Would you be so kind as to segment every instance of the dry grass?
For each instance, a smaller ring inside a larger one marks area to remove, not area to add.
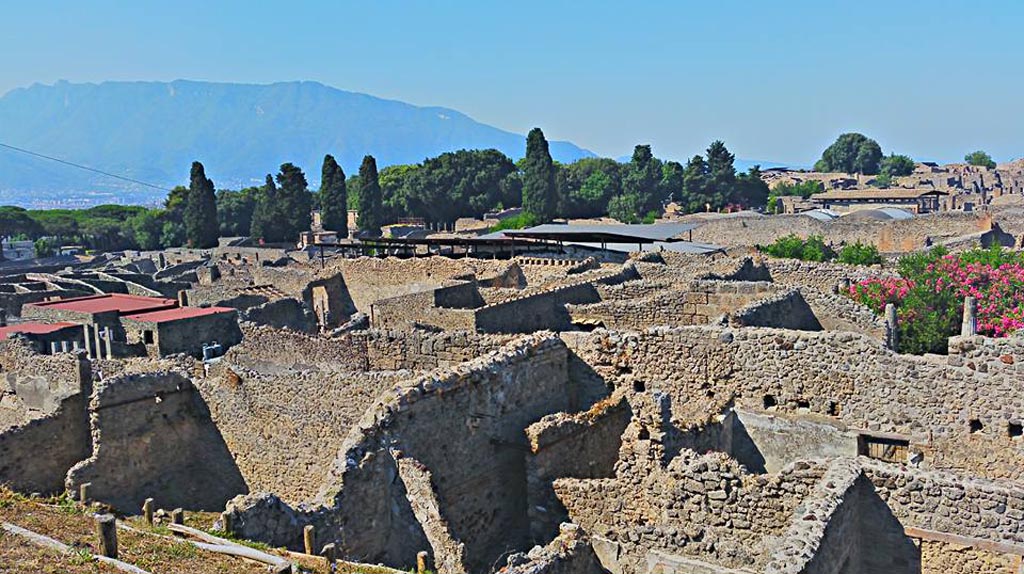
[[[103,574],[120,572],[115,568],[95,562],[89,557],[96,549],[92,515],[95,509],[84,507],[63,497],[35,499],[24,497],[0,486],[0,522],[7,522],[52,538],[77,549],[76,553],[64,555],[57,551],[36,546],[23,539],[0,530],[0,574]],[[119,559],[156,574],[253,574],[266,571],[265,565],[201,550],[182,540],[175,539],[166,528],[149,526],[141,517],[129,517],[123,521],[141,533],[118,528]],[[282,549],[273,549],[253,544],[266,552],[280,555],[299,565],[301,570],[313,574],[329,574],[323,559],[290,555]],[[186,513],[186,525],[208,531],[217,515],[210,513]],[[338,573],[389,574],[390,570],[339,562]]]

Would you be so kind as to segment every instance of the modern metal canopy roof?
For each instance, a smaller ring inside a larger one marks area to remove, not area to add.
[[[644,243],[681,241],[680,235],[695,229],[699,225],[683,223],[660,223],[656,224],[583,224],[579,225],[545,224],[521,230],[507,230],[502,232],[504,237],[538,239],[595,243]]]

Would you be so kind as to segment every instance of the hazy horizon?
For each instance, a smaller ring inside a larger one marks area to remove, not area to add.
[[[1014,26],[1024,14],[1024,5],[1006,0],[979,2],[902,2],[897,7],[877,0],[835,7],[802,0],[767,5],[735,1],[712,5],[659,2],[638,8],[616,3],[525,2],[514,9],[455,2],[428,5],[397,2],[365,4],[312,2],[297,7],[226,2],[211,6],[189,0],[172,6],[135,6],[107,0],[85,4],[46,2],[9,6],[7,22],[47,22],[44,33],[36,26],[11,26],[0,40],[0,94],[35,83],[187,80],[264,84],[286,81],[316,81],[335,88],[413,104],[451,108],[485,124],[520,134],[540,125],[550,139],[570,141],[603,156],[622,157],[637,143],[650,143],[660,157],[684,159],[703,150],[712,139],[722,139],[738,157],[808,166],[839,133],[857,130],[879,141],[884,150],[942,162],[960,161],[966,152],[984,148],[1000,163],[1024,156],[1024,118],[1018,104],[1024,76],[1013,72],[1024,54]]]

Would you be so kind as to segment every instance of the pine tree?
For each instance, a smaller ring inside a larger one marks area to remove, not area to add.
[[[662,162],[654,157],[650,145],[636,145],[632,157],[622,181],[623,193],[635,196],[639,213],[641,217],[649,212],[660,210],[662,198],[659,193],[659,185],[662,175]]]
[[[708,200],[714,210],[725,206],[731,200],[736,183],[736,171],[734,165],[734,155],[730,153],[722,141],[716,139],[706,151],[708,179],[706,192]]]
[[[545,223],[554,218],[558,201],[557,194],[555,167],[549,151],[548,143],[540,128],[533,128],[527,136],[527,145],[524,163],[523,202],[523,210],[533,216],[540,223]]]
[[[358,226],[360,233],[378,237],[381,233],[382,219],[382,197],[375,157],[368,155],[363,160],[359,170],[360,187],[358,197]]]
[[[279,241],[279,227],[277,223],[277,212],[278,202],[276,185],[272,176],[267,174],[264,186],[259,191],[252,219],[250,233],[252,239],[259,240],[270,243]]]
[[[335,231],[340,239],[348,236],[347,221],[347,199],[346,178],[342,169],[331,155],[326,155],[323,162],[320,195],[320,209],[322,225],[325,230]]]
[[[193,162],[190,177],[190,185],[183,217],[185,226],[187,243],[190,247],[204,249],[214,247],[218,244],[219,230],[216,208],[216,200],[213,182],[206,177],[203,165],[199,162]]]

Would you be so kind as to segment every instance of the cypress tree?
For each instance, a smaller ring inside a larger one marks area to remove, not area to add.
[[[359,170],[360,187],[358,197],[358,227],[360,232],[369,235],[380,235],[382,223],[382,197],[375,158],[368,154],[364,158]]]
[[[304,174],[301,169],[290,163],[281,164],[280,172],[276,176],[278,187],[278,213],[280,218],[277,224],[283,227],[280,240],[290,242],[297,241],[300,233],[310,230],[311,220],[312,197],[308,190],[308,184]]]
[[[524,165],[523,198],[523,210],[534,216],[538,223],[545,223],[554,218],[557,203],[556,172],[549,150],[548,142],[540,128],[533,128],[527,136],[527,147]]]
[[[267,173],[264,186],[259,191],[251,223],[250,234],[251,238],[268,242],[275,242],[280,241],[275,232],[279,228],[275,223],[277,216],[277,192],[273,177]]]
[[[216,201],[213,182],[206,177],[203,165],[199,162],[193,162],[190,177],[190,185],[183,217],[185,226],[187,243],[190,247],[204,249],[214,247],[218,244],[219,230],[216,208]]]
[[[323,162],[320,195],[320,205],[322,226],[326,230],[337,232],[339,238],[347,237],[348,233],[347,224],[347,197],[346,178],[342,169],[331,155],[326,155]]]

